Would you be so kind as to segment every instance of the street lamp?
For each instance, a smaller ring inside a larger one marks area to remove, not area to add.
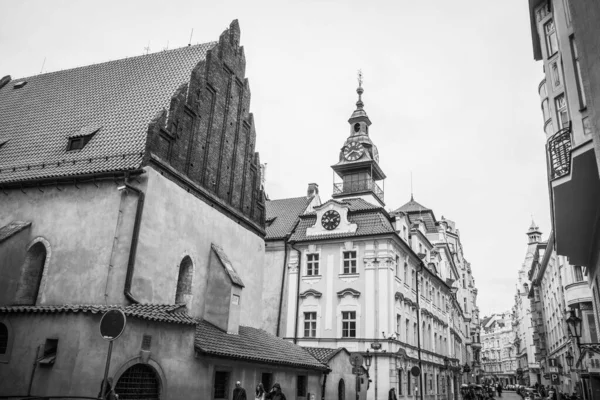
[[[573,365],[574,358],[570,351],[570,349],[567,353],[567,355],[565,356],[567,364],[570,367],[574,366]]]
[[[367,368],[368,371],[370,367],[371,366],[372,358],[373,357],[371,353],[370,355],[368,348],[366,354],[364,357],[365,365]]]
[[[577,317],[575,310],[571,309],[570,312],[570,316],[566,320],[569,330],[570,336],[575,337],[579,348],[580,343],[582,322],[581,318]]]

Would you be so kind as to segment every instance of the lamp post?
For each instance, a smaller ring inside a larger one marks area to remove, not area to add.
[[[368,372],[371,365],[373,356],[369,351],[367,348],[367,351],[363,358],[364,358],[364,361],[367,371]],[[356,388],[356,400],[359,400],[360,396],[360,388],[359,379],[357,375]],[[367,390],[369,386],[370,385],[367,385]]]
[[[566,353],[568,354],[565,356],[568,367],[571,368],[573,365],[574,358],[570,350]]]

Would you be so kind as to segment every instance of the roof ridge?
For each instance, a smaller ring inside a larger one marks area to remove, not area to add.
[[[16,78],[11,79],[9,83],[27,79],[49,75],[61,72],[66,72],[89,67],[92,66],[100,66],[102,65],[120,61],[136,59],[144,57],[154,56],[154,55],[178,51],[185,49],[194,48],[206,45],[214,45],[218,44],[218,41],[213,41],[209,42],[203,43],[198,43],[194,45],[189,45],[166,50],[162,50],[146,54],[139,55],[100,62],[83,65],[75,67],[62,69],[54,71],[48,72]]]

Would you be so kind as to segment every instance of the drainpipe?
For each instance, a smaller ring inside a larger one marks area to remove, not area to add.
[[[36,348],[36,353],[34,359],[33,366],[29,382],[27,394],[27,397],[30,397],[34,378],[38,363],[39,356],[41,345]]]
[[[284,256],[282,270],[282,280],[281,284],[279,304],[277,320],[276,334],[279,338],[280,333],[281,315],[282,313],[283,299],[285,283],[285,279],[287,271],[287,267],[286,262],[287,264],[288,248],[288,241],[293,233],[294,233],[297,226],[299,222],[299,218],[296,223],[289,233],[286,236],[284,240]]]
[[[132,281],[134,270],[136,255],[138,241],[145,196],[144,192],[137,188],[127,183],[123,184],[125,185],[119,187],[119,190],[130,190],[136,193],[138,197],[136,212],[129,254],[126,276],[124,291],[124,294],[128,300],[135,304],[141,303],[132,295],[131,290]]]
[[[326,386],[327,377],[329,373],[331,370],[329,369],[323,372],[323,380],[322,391],[322,395],[321,399],[324,400],[325,400]]]
[[[298,274],[297,285],[296,302],[295,323],[294,340],[294,344],[297,344],[298,336],[299,314],[298,316],[299,310],[300,289],[301,267],[301,251],[294,247],[295,242],[290,242],[291,248],[297,252],[298,258]]]

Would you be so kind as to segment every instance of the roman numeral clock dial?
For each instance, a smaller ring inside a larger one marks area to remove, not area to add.
[[[341,220],[340,214],[337,211],[333,210],[329,210],[322,215],[321,222],[322,226],[327,230],[332,230],[336,228],[339,224]]]
[[[350,143],[346,145],[343,149],[345,159],[349,161],[354,161],[362,157],[362,156],[364,152],[364,148],[361,143],[355,142],[350,142]]]

